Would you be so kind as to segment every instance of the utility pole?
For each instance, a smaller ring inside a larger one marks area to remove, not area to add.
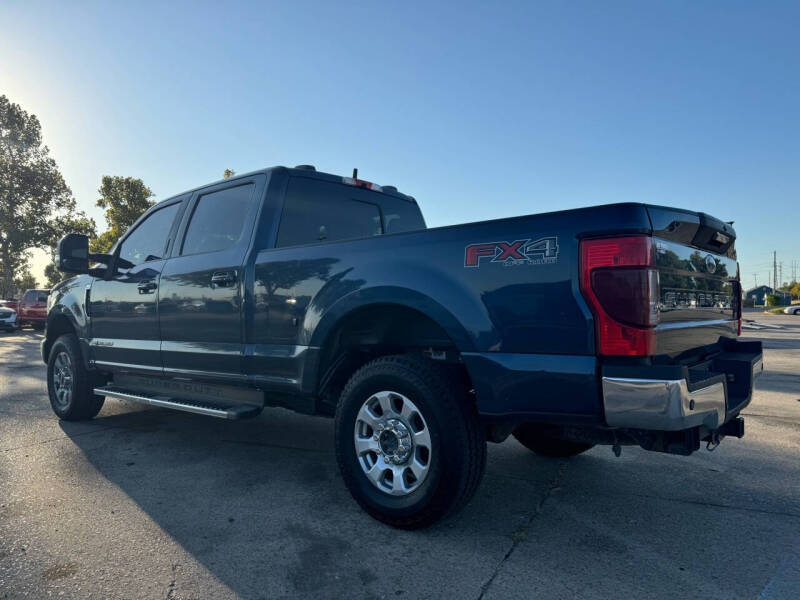
[[[758,288],[757,279],[757,273],[755,273],[753,274],[754,278],[754,287]]]
[[[776,252],[774,249],[773,254],[773,294],[777,289],[777,267]]]
[[[779,266],[779,280],[778,278],[779,287],[783,285],[783,261],[780,261]]]

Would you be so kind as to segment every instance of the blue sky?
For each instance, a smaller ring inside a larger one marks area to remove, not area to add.
[[[161,198],[218,178],[226,167],[242,172],[264,166],[310,163],[325,171],[347,175],[357,166],[362,177],[416,196],[431,226],[620,201],[645,201],[701,210],[736,223],[744,286],[765,282],[776,249],[788,280],[792,260],[799,261],[800,161],[800,4],[795,2],[630,2],[412,3],[382,2],[186,3],[50,2],[0,0],[0,92],[41,118],[46,141],[81,206],[103,226],[102,213],[93,207],[102,174],[140,176]]]

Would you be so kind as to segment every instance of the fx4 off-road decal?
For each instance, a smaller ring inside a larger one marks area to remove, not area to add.
[[[533,240],[529,238],[510,242],[495,242],[470,244],[465,249],[464,267],[480,267],[482,259],[484,262],[500,263],[505,266],[555,264],[558,259],[558,240],[556,236],[551,236]]]

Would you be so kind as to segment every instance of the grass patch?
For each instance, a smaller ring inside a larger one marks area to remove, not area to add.
[[[767,314],[783,314],[783,312],[786,307],[787,306],[783,306],[781,307],[777,307],[765,310],[764,313]]]

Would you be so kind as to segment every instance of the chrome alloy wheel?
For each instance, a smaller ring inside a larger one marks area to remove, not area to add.
[[[72,398],[73,390],[73,368],[71,360],[69,356],[66,352],[60,352],[56,357],[53,367],[53,384],[56,401],[59,407],[65,408],[69,405]]]
[[[381,391],[370,396],[362,405],[356,418],[354,436],[355,449],[359,464],[371,483],[380,490],[391,495],[402,496],[409,494],[419,487],[427,476],[431,463],[431,437],[426,421],[417,407],[405,395],[390,391]]]

